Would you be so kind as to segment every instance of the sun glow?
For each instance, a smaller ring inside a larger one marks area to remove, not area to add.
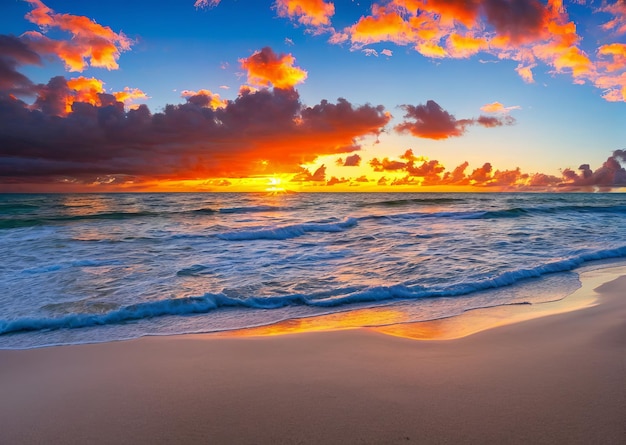
[[[269,185],[265,190],[268,192],[276,193],[283,192],[286,190],[284,188],[280,186],[281,182],[281,179],[277,177],[271,177],[267,179],[269,180]]]

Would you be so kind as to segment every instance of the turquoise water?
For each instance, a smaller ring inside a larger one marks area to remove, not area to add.
[[[547,301],[564,297],[579,286],[577,270],[595,260],[626,257],[626,195],[614,194],[327,194],[144,194],[0,195],[0,348],[26,348],[56,344],[109,341],[151,335],[220,331],[267,324],[282,320],[371,307],[392,307],[402,313],[401,319],[380,317],[379,324],[433,319],[455,315],[476,307]]]

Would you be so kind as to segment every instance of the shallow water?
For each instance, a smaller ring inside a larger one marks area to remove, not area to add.
[[[267,324],[281,320],[380,306],[378,324],[434,319],[458,314],[471,308],[559,299],[579,287],[577,269],[591,261],[626,257],[626,243],[622,235],[626,227],[626,195],[619,194],[124,194],[0,195],[0,348],[26,348],[46,345],[106,341],[151,335],[226,330]]]

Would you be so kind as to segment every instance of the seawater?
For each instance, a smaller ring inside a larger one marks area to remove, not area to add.
[[[380,316],[367,321],[372,325],[428,320],[456,315],[474,308],[527,303],[534,304],[563,298],[580,286],[577,271],[596,260],[626,257],[626,194],[534,194],[370,193],[267,194],[185,193],[173,194],[0,194],[0,348],[29,348],[50,345],[111,341],[143,336],[222,331],[269,324],[279,321],[366,308],[380,308]]]

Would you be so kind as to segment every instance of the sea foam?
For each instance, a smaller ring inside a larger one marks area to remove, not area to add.
[[[209,293],[199,296],[145,302],[121,307],[103,314],[74,314],[56,318],[40,317],[27,317],[10,320],[0,320],[0,335],[10,333],[30,331],[83,328],[93,326],[114,324],[156,317],[197,314],[205,313],[223,308],[235,307],[267,310],[300,305],[331,308],[358,303],[370,303],[400,299],[413,299],[462,296],[485,290],[509,286],[526,279],[539,277],[543,275],[573,270],[585,262],[602,259],[626,257],[626,245],[619,248],[585,252],[579,255],[558,261],[547,262],[533,267],[509,271],[492,277],[470,282],[436,286],[428,288],[418,285],[409,286],[402,284],[359,288],[355,287],[319,294],[296,294],[262,297],[249,295],[245,298],[235,298],[222,293]]]

